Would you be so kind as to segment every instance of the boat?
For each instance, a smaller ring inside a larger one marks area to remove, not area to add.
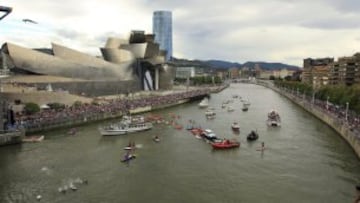
[[[200,135],[204,130],[203,129],[199,127],[197,129],[196,127],[190,130],[193,135]]]
[[[214,141],[214,140],[218,139],[215,133],[210,129],[205,129],[205,130],[201,132],[200,136],[201,136],[206,139],[210,141]]]
[[[45,137],[44,135],[35,135],[31,136],[25,136],[22,140],[22,142],[29,142],[27,143],[39,142],[43,141]]]
[[[242,111],[248,111],[248,105],[244,104],[243,103]]]
[[[203,99],[198,105],[200,108],[204,108],[208,107],[209,103],[208,102],[208,98],[206,97],[204,98]]]
[[[136,155],[134,154],[129,154],[125,156],[124,159],[121,160],[121,162],[127,162],[131,160],[136,158]]]
[[[215,149],[227,149],[240,147],[240,142],[234,140],[230,140],[226,139],[221,142],[219,142],[211,143],[211,144],[214,150]]]
[[[99,127],[100,134],[106,136],[117,135],[121,135],[123,134],[136,132],[148,130],[152,128],[153,126],[151,122],[145,122],[144,118],[142,117],[136,117],[135,119],[130,117],[124,117],[120,122],[106,126],[102,127]]]
[[[258,137],[259,137],[257,132],[253,130],[248,134],[247,139],[249,141],[253,141],[258,139]]]
[[[153,139],[154,142],[160,142],[160,138],[157,136],[156,135]]]
[[[280,116],[277,111],[273,110],[271,110],[268,114],[267,125],[270,126],[281,126],[281,121]]]
[[[232,130],[235,131],[240,131],[240,127],[238,123],[236,122],[234,122],[231,126]]]
[[[232,106],[228,106],[227,111],[229,112],[233,112],[235,110]]]
[[[250,106],[251,105],[250,101],[246,100],[243,100],[243,104],[247,106]]]
[[[205,116],[214,116],[217,114],[215,112],[209,109],[208,108],[205,112]]]

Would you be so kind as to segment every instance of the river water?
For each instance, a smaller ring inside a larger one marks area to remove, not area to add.
[[[360,162],[348,144],[330,128],[285,98],[269,89],[251,84],[231,84],[231,86],[220,93],[212,94],[209,102],[217,114],[214,120],[206,120],[203,109],[198,109],[197,102],[189,103],[155,112],[166,117],[173,113],[180,116],[178,122],[186,125],[189,119],[196,120],[197,124],[214,130],[218,137],[235,138],[241,141],[241,148],[223,151],[214,151],[209,144],[196,138],[185,130],[177,130],[166,124],[156,124],[152,130],[143,132],[119,136],[102,137],[97,130],[98,126],[111,122],[107,121],[79,127],[76,136],[67,135],[68,129],[45,132],[46,138],[44,142],[0,147],[0,202],[37,202],[36,195],[42,195],[41,202],[69,202],[82,203],[117,202],[177,202],[181,203],[188,202],[204,203],[217,202],[352,202],[355,194],[354,185],[360,181]],[[130,141],[134,141],[139,148],[135,153],[139,156],[128,164],[120,162],[125,153],[123,149]],[[272,108],[278,110],[282,119],[282,126],[278,128],[268,127],[265,122],[267,114]],[[76,184],[78,191],[69,191],[65,194],[59,193],[57,189],[78,179],[88,179],[88,184]],[[242,104],[240,100],[231,98],[235,93],[252,102],[248,112],[241,112]],[[252,143],[246,142],[246,136],[250,131],[256,129],[260,139]],[[221,103],[229,99],[235,100],[230,105],[236,109],[233,113],[221,108]],[[240,122],[240,134],[234,134],[229,127],[235,121]],[[267,149],[263,153],[256,150],[260,145],[264,141]],[[157,134],[162,142],[156,143],[151,140]]]

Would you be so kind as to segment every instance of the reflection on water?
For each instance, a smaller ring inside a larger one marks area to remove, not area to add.
[[[37,202],[36,198],[38,194],[42,195],[41,202],[191,202],[351,202],[353,198],[354,184],[360,180],[360,163],[353,151],[333,130],[278,94],[266,88],[249,84],[233,84],[230,88],[211,96],[209,103],[216,113],[216,118],[210,121],[205,118],[205,109],[198,109],[198,102],[187,103],[176,107],[155,112],[169,119],[174,114],[179,115],[177,122],[185,126],[190,119],[202,127],[211,129],[221,138],[235,138],[241,142],[240,148],[228,150],[213,150],[211,146],[202,140],[198,139],[186,130],[177,130],[167,124],[156,124],[152,130],[128,135],[103,137],[97,131],[98,126],[110,121],[79,127],[75,137],[67,134],[69,129],[47,132],[44,142],[10,146],[0,148],[0,202]],[[282,125],[279,129],[266,126],[266,117],[269,109],[277,109],[282,119]],[[130,142],[135,142],[138,147],[135,152],[137,156],[128,166],[120,161],[127,152],[123,149]],[[235,93],[252,102],[248,112],[241,111],[242,103],[239,99],[231,98]],[[252,142],[247,142],[246,137],[251,130],[258,130],[259,140]],[[229,112],[221,107],[223,100],[234,99],[231,105],[236,111]],[[234,133],[231,129],[231,124],[236,121],[240,124],[240,133]],[[58,192],[66,186],[70,187],[71,183],[77,187],[77,191]],[[258,152],[261,142],[265,142],[266,150]],[[79,179],[88,179],[88,185],[79,184]],[[157,143],[152,140],[153,136],[160,136],[161,142]]]

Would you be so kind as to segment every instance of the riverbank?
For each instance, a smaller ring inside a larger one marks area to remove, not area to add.
[[[271,89],[284,96],[291,101],[301,107],[305,110],[312,114],[316,117],[321,120],[336,131],[341,137],[347,141],[347,142],[352,148],[357,155],[360,160],[360,132],[352,128],[345,119],[340,119],[325,109],[325,110],[304,97],[297,94],[293,94],[284,90],[280,89],[276,87],[271,83],[266,81],[258,81],[256,84],[264,86]]]
[[[134,114],[143,113],[179,105],[188,102],[201,99],[204,97],[208,96],[212,93],[217,93],[229,86],[228,84],[220,86],[192,87],[188,90],[180,88],[173,91],[157,92],[147,95],[140,95],[123,98],[109,97],[96,104],[84,104],[78,107],[71,107],[61,111],[43,111],[35,115],[16,118],[19,122],[18,124],[26,129],[26,134],[30,134],[45,131],[61,128],[68,128],[109,119],[117,118],[129,113]]]
[[[7,145],[16,144],[20,144],[25,135],[25,131],[21,130],[15,130],[17,131],[4,132],[0,132],[0,146]]]

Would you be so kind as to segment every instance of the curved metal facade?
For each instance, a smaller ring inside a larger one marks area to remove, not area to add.
[[[165,61],[165,52],[160,49],[160,45],[154,42],[154,35],[147,35],[142,31],[132,31],[130,37],[126,40],[112,37],[107,40],[105,47],[100,49],[104,59],[92,56],[67,47],[58,44],[52,43],[52,49],[46,53],[26,48],[10,43],[5,43],[2,48],[2,52],[8,56],[8,64],[11,69],[24,73],[30,73],[59,76],[63,77],[83,79],[91,81],[134,81],[139,84],[140,88],[152,90],[161,89],[169,89],[172,85],[172,81],[174,76],[172,69],[163,65]]]
[[[104,60],[108,61],[112,63],[120,64],[126,62],[130,62],[135,60],[135,57],[130,51],[121,49],[105,48],[100,48],[101,52],[103,56]]]
[[[5,43],[3,47],[9,55],[13,64],[17,69],[21,69],[30,72],[38,74],[51,75],[74,78],[80,78],[90,80],[129,80],[134,78],[131,74],[131,68],[127,68],[127,70],[122,70],[118,67],[101,67],[86,65],[65,60],[61,58],[29,49],[10,43]]]

